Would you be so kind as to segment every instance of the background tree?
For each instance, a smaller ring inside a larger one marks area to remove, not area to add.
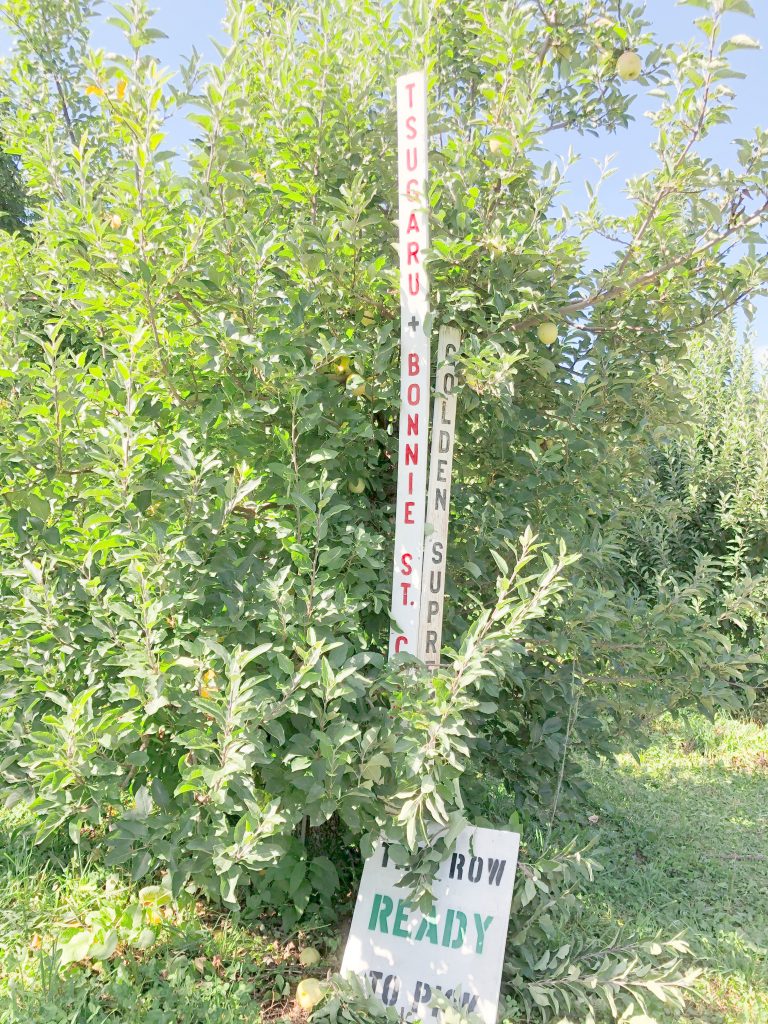
[[[0,152],[0,229],[8,232],[23,231],[27,220],[27,212],[23,189],[20,179],[17,164],[9,154]]]

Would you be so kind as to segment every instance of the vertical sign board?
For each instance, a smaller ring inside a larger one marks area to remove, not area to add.
[[[419,1019],[439,1024],[440,1010],[429,1003],[440,993],[481,1018],[485,1024],[496,1024],[501,976],[519,844],[519,834],[482,828],[466,828],[458,838],[454,852],[441,865],[433,889],[435,899],[430,913],[423,913],[408,903],[408,890],[397,885],[402,874],[389,857],[386,844],[379,844],[365,865],[341,970],[342,975],[356,974],[367,983],[386,1006],[394,1007],[404,1019]]]
[[[399,252],[401,307],[401,396],[394,557],[391,615],[397,626],[390,633],[389,658],[402,651],[417,655],[424,531],[430,383],[430,348],[425,323],[429,310],[428,283],[423,260],[429,241],[427,172],[426,76],[421,71],[397,78],[398,187],[399,193]]]
[[[429,667],[435,669],[439,667],[442,630],[452,466],[456,416],[456,371],[452,361],[459,351],[460,333],[457,328],[441,327],[438,344],[438,363],[434,406],[426,520],[427,526],[424,549],[418,657]]]

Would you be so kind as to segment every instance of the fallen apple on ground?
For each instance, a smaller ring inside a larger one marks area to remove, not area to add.
[[[312,978],[308,978],[303,980],[298,984],[296,992],[296,1001],[299,1007],[306,1012],[310,1012],[323,997],[323,987],[317,979]]]

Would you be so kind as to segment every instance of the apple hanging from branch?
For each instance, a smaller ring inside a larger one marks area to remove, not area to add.
[[[537,331],[537,337],[542,343],[549,346],[554,344],[558,336],[558,330],[557,326],[554,322],[549,321],[538,324]]]
[[[631,81],[635,80],[640,76],[642,69],[642,63],[638,54],[633,51],[627,50],[620,55],[616,64],[616,70],[620,78],[625,81]]]

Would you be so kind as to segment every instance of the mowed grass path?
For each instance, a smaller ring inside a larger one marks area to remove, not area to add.
[[[684,1015],[673,1014],[663,1020],[709,1024],[768,1024],[768,727],[721,717],[714,722],[697,717],[680,722],[667,718],[656,724],[654,744],[635,760],[626,754],[614,765],[591,766],[587,773],[593,785],[591,814],[600,817],[593,829],[600,845],[596,855],[604,866],[587,895],[588,912],[582,925],[597,938],[621,923],[643,936],[684,931],[703,973],[695,998],[690,999]]]
[[[635,761],[628,755],[587,769],[593,787],[590,804],[557,826],[562,839],[596,837],[603,870],[585,894],[585,908],[578,925],[600,944],[621,925],[643,937],[684,932],[704,973],[683,1017],[676,1013],[664,1018],[666,1024],[768,1024],[768,728],[720,717],[714,724],[696,717],[680,723],[667,718],[656,725],[654,744]],[[44,851],[31,846],[22,811],[0,812],[0,1024],[258,1024],[287,1012],[296,981],[308,972],[297,962],[300,945],[312,942],[325,954],[315,973],[321,976],[339,965],[337,930],[324,928],[286,942],[244,926],[234,915],[215,916],[191,897],[163,910],[155,944],[143,952],[121,945],[104,964],[84,963],[57,971],[56,941],[66,927],[110,908],[121,912],[137,902],[137,888],[91,860],[79,864],[65,846]]]

